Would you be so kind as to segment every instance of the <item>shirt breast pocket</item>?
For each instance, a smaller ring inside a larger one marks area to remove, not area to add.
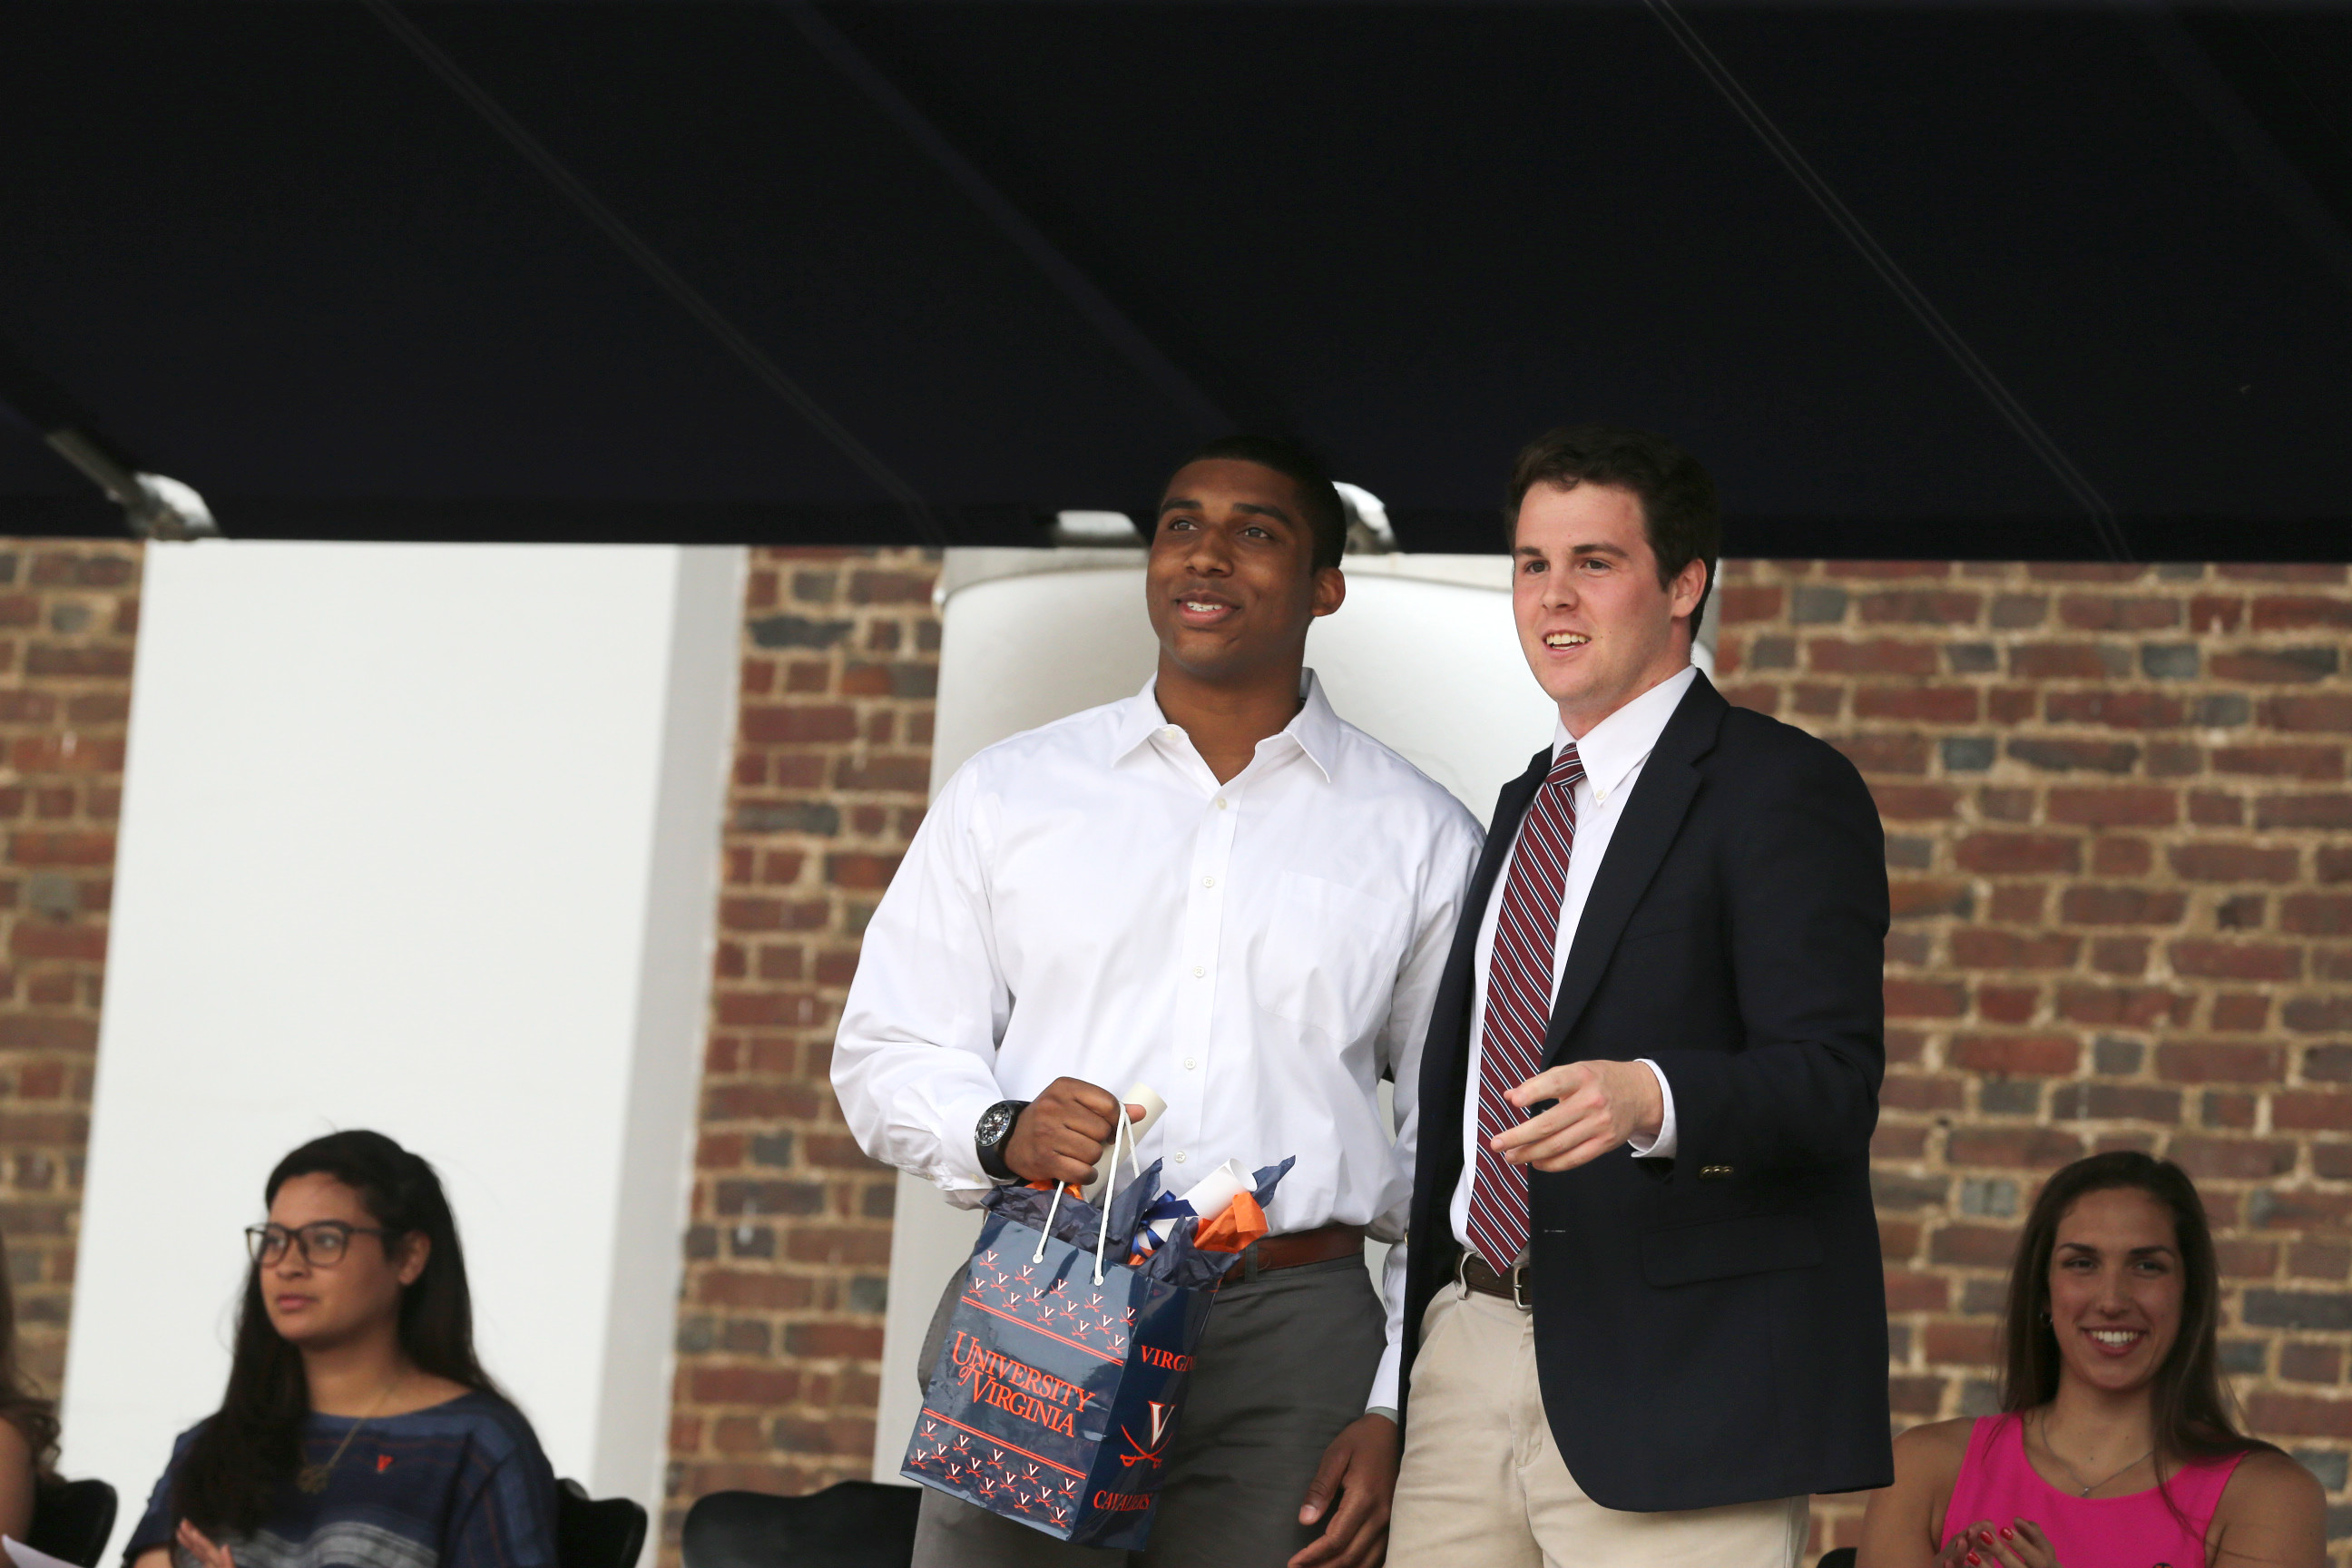
[[[1407,910],[1403,903],[1303,873],[1287,872],[1278,881],[1261,928],[1252,932],[1247,972],[1255,1007],[1345,1043],[1374,1034],[1386,1015],[1403,945]]]

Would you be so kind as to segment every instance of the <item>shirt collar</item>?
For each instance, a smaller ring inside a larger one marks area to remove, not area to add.
[[[1649,755],[1666,724],[1697,675],[1696,666],[1690,665],[1608,715],[1582,737],[1570,737],[1563,724],[1556,724],[1553,757],[1574,740],[1587,777],[1598,798],[1603,803]]]
[[[1328,782],[1337,760],[1341,723],[1328,703],[1315,671],[1306,668],[1301,676],[1302,707],[1276,737],[1287,737]],[[1156,675],[1146,681],[1138,694],[1118,703],[1111,739],[1109,763],[1116,766],[1170,723],[1156,700]]]

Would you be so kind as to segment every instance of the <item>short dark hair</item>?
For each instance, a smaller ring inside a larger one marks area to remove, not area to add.
[[[1707,578],[1691,615],[1692,636],[1696,638],[1720,562],[1721,532],[1717,493],[1711,477],[1696,458],[1662,436],[1646,431],[1601,424],[1580,424],[1553,428],[1523,447],[1513,466],[1505,516],[1507,542],[1515,547],[1517,515],[1527,492],[1541,483],[1568,488],[1588,483],[1623,489],[1640,501],[1647,540],[1655,557],[1661,587],[1667,585],[1694,558],[1704,562]]]
[[[1253,463],[1288,477],[1299,490],[1313,540],[1312,568],[1318,571],[1339,566],[1344,552],[1347,529],[1346,511],[1327,467],[1312,451],[1297,442],[1282,437],[1241,433],[1212,441],[1191,453],[1171,472],[1204,460],[1236,460]],[[1156,506],[1147,538],[1155,537],[1159,522]]]

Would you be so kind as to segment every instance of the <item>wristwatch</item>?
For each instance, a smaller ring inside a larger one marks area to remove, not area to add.
[[[1021,1179],[1005,1161],[1005,1152],[1020,1114],[1030,1102],[1024,1100],[1003,1100],[991,1106],[981,1117],[976,1124],[975,1142],[980,1165],[987,1174],[1001,1182],[1013,1182]]]

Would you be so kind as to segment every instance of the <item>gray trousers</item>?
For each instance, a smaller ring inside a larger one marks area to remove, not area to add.
[[[1384,1311],[1360,1257],[1276,1270],[1222,1287],[1208,1320],[1173,1440],[1148,1549],[1137,1553],[1074,1546],[927,1488],[923,1491],[912,1568],[1279,1568],[1321,1531],[1297,1523],[1297,1511],[1327,1447],[1342,1428],[1362,1415],[1386,1341]],[[963,1272],[960,1267],[943,1295],[924,1342],[919,1378],[927,1383],[940,1353]]]

